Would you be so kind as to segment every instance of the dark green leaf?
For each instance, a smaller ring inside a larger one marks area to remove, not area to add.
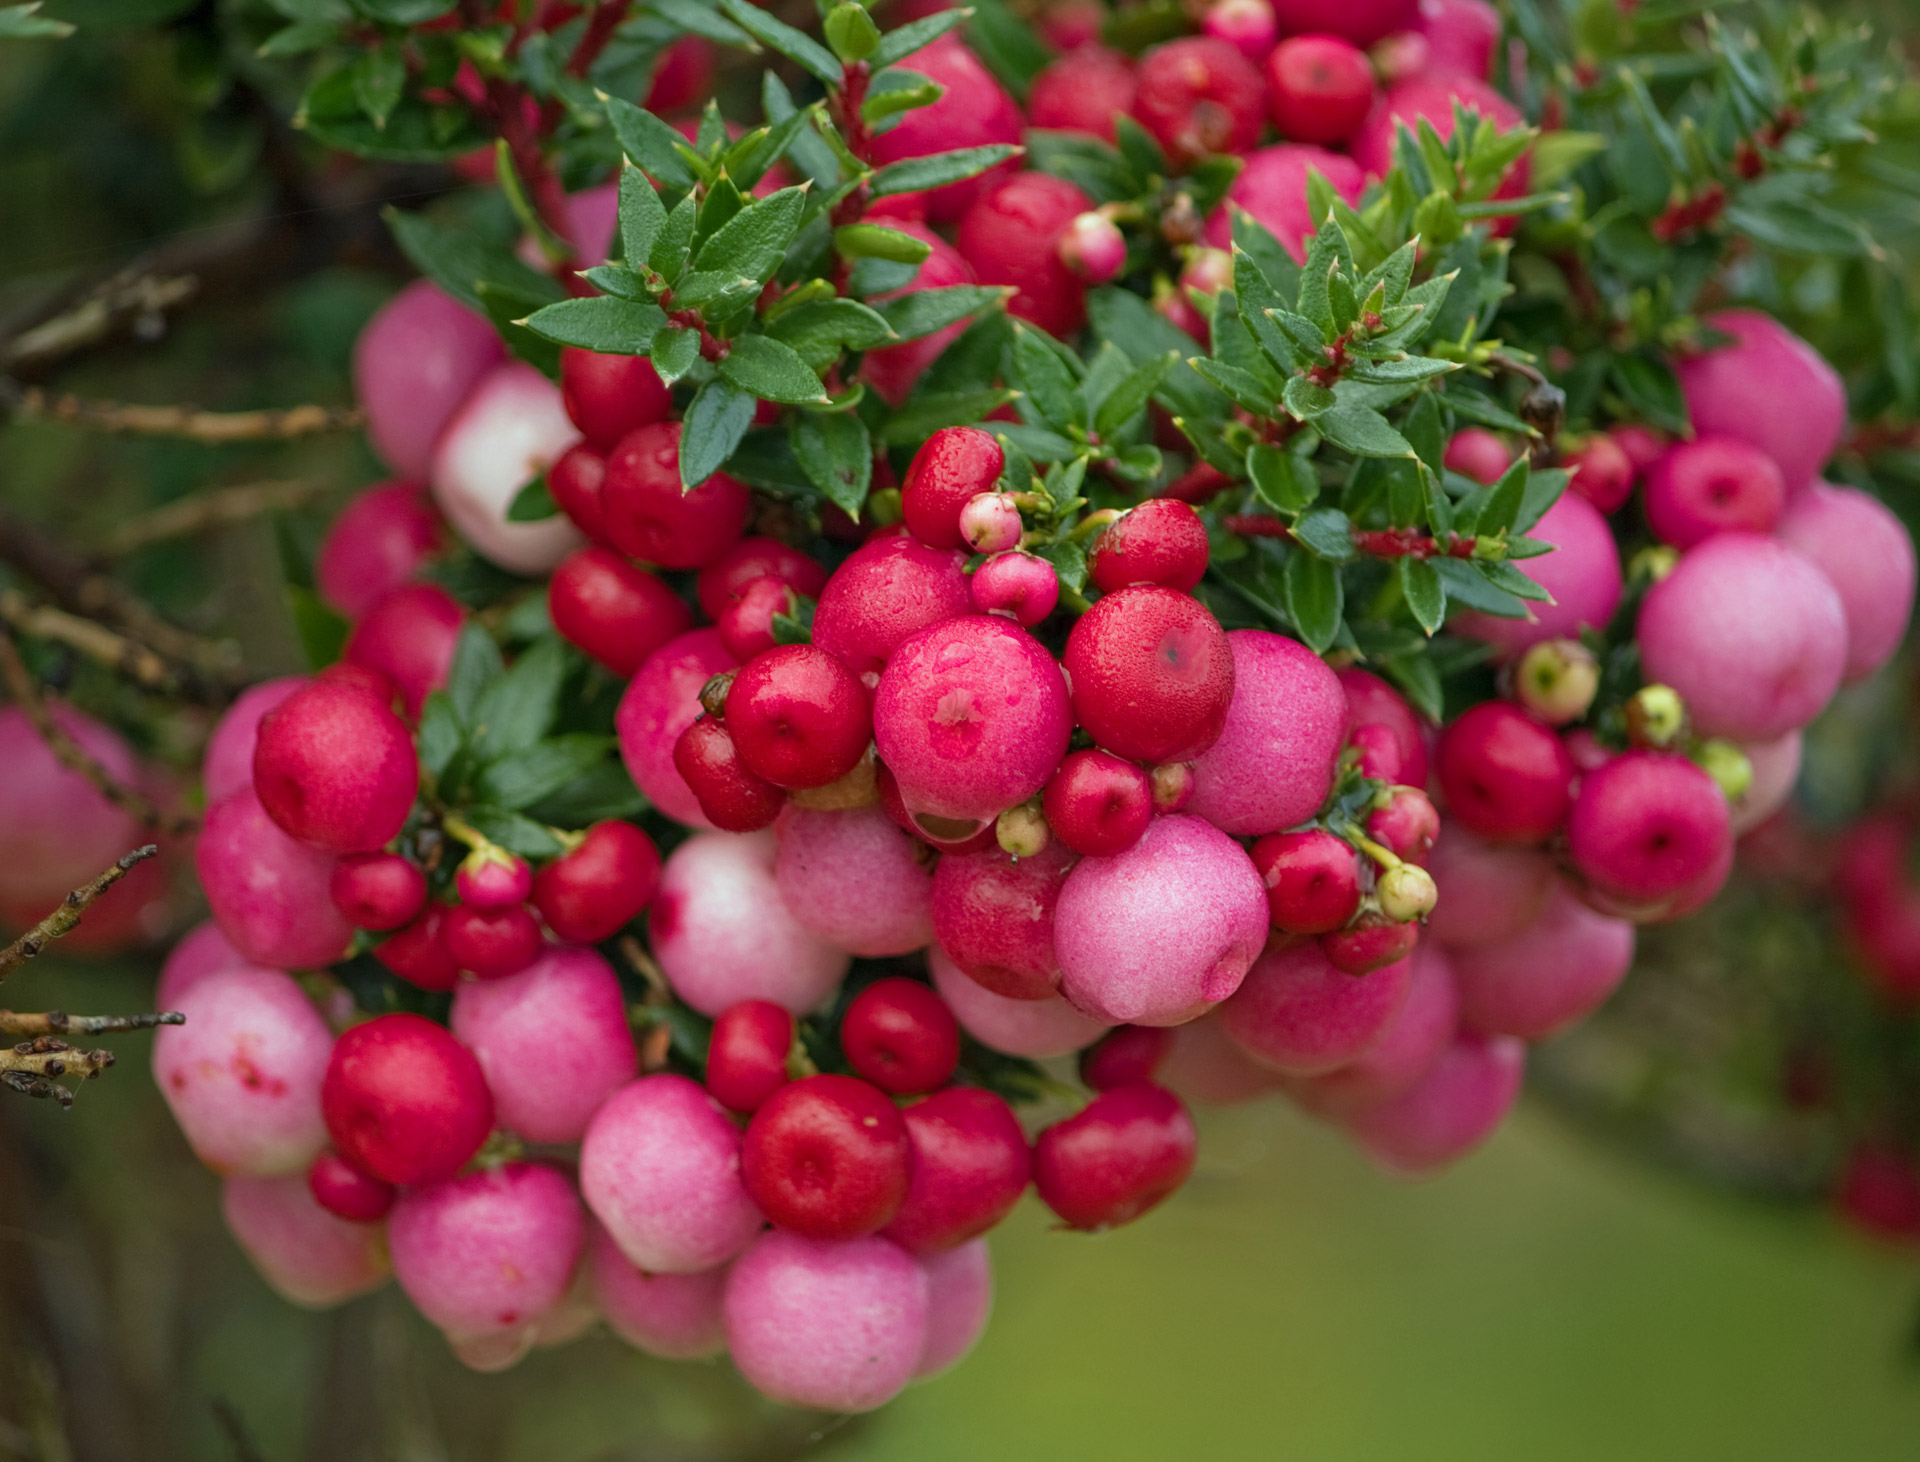
[[[701,245],[695,258],[695,268],[703,272],[731,273],[765,282],[772,277],[799,228],[808,186],[794,185],[751,203],[733,216]]]
[[[1008,143],[948,151],[906,160],[883,167],[869,181],[875,197],[924,191],[977,176],[1005,160],[1022,152],[1022,148]]]
[[[672,127],[651,113],[621,99],[608,97],[603,102],[619,146],[629,159],[663,187],[690,188],[698,179],[685,139]]]
[[[465,737],[445,690],[433,690],[425,699],[416,739],[422,767],[436,780],[440,777],[464,743]]]
[[[530,860],[543,860],[555,857],[566,850],[546,827],[517,812],[504,808],[482,805],[468,809],[465,815],[467,821],[484,836],[497,845]]]
[[[967,38],[972,49],[1017,99],[1024,102],[1027,90],[1034,78],[1053,58],[1049,49],[1026,23],[1001,0],[973,0]]]
[[[520,655],[505,674],[490,682],[478,698],[469,720],[475,751],[485,759],[529,748],[549,731],[557,714],[558,698],[567,663],[567,650],[557,634],[540,640]]]
[[[666,314],[656,305],[610,296],[563,300],[539,309],[521,323],[546,340],[599,353],[630,356],[646,355],[656,334],[666,325]]]
[[[338,661],[351,627],[348,622],[331,609],[311,587],[289,582],[285,586],[288,603],[302,650],[310,667],[316,670]]]
[[[1011,401],[1015,393],[995,388],[916,395],[903,407],[889,414],[876,431],[883,446],[919,446],[932,432],[945,426],[971,424],[984,420],[988,414]]]
[[[527,809],[528,816],[553,827],[582,828],[600,820],[638,817],[649,806],[618,757],[608,757],[595,764],[587,773]]]
[[[1350,379],[1369,384],[1396,384],[1417,383],[1460,370],[1459,364],[1443,360],[1420,357],[1409,357],[1403,360],[1372,362],[1355,365],[1348,373]]]
[[[1308,553],[1295,552],[1288,556],[1283,575],[1282,588],[1288,615],[1304,641],[1317,654],[1325,654],[1338,636],[1344,612],[1344,590],[1339,568],[1332,562]]]
[[[646,8],[670,22],[677,30],[751,52],[757,52],[759,48],[747,33],[724,19],[710,6],[698,0],[647,0]]]
[[[1110,441],[1141,413],[1180,358],[1177,352],[1170,352],[1133,368],[1105,396],[1094,409],[1093,430],[1104,441]]]
[[[1196,357],[1188,362],[1200,376],[1254,416],[1267,417],[1274,413],[1276,403],[1271,392],[1263,381],[1252,373],[1210,358]]]
[[[651,358],[657,374],[669,385],[683,377],[700,357],[700,339],[698,331],[677,327],[670,327],[657,332],[652,345]]]
[[[915,290],[875,306],[897,339],[903,341],[921,338],[955,323],[1006,298],[1009,292],[1006,288],[993,286],[959,285],[940,289]]]
[[[1476,560],[1473,565],[1488,583],[1520,599],[1538,602],[1551,602],[1552,596],[1546,589],[1511,563]]]
[[[1083,426],[1084,407],[1069,369],[1054,348],[1032,329],[1023,325],[1016,327],[1014,350],[1015,382],[1045,423],[1060,431]]]
[[[1185,358],[1196,348],[1192,338],[1157,312],[1138,295],[1114,286],[1088,292],[1087,307],[1092,330],[1097,339],[1115,344],[1139,364],[1171,351]],[[1193,371],[1174,370],[1163,382],[1155,398],[1176,414],[1190,419],[1196,425],[1226,416],[1230,407],[1226,398]]]
[[[1416,402],[1402,423],[1401,430],[1418,457],[1433,474],[1443,473],[1447,435],[1438,397],[1431,393],[1424,393]]]
[[[406,79],[405,63],[397,47],[390,45],[379,45],[363,52],[351,67],[355,97],[362,111],[377,129],[384,130],[402,96]]]
[[[874,54],[881,40],[881,33],[866,8],[855,0],[843,0],[827,13],[823,25],[823,33],[830,48],[843,62],[866,61]]]
[[[1445,587],[1449,602],[1466,609],[1505,618],[1524,618],[1527,611],[1523,601],[1489,582],[1480,571],[1480,565],[1452,559],[1436,559],[1432,562]]]
[[[680,449],[681,484],[688,489],[696,487],[725,465],[751,425],[756,407],[756,397],[725,381],[714,380],[701,387],[686,410]]]
[[[387,208],[382,215],[401,250],[416,267],[447,293],[481,314],[486,312],[476,287],[480,281],[506,285],[536,300],[555,300],[564,294],[558,282],[525,264],[506,249],[494,247],[469,231],[445,227],[422,215]]]
[[[1530,531],[1540,519],[1559,499],[1569,484],[1570,474],[1558,469],[1530,473],[1522,503],[1511,530],[1514,534],[1524,534]],[[1519,557],[1523,555],[1514,553],[1509,556]]]
[[[1362,405],[1344,403],[1314,419],[1314,424],[1331,444],[1356,456],[1369,457],[1410,457],[1414,455],[1411,445],[1378,411]]]
[[[354,8],[371,19],[401,26],[416,26],[435,19],[453,9],[454,0],[354,0]]]
[[[1334,508],[1318,507],[1302,513],[1293,526],[1293,534],[1298,543],[1313,554],[1336,563],[1345,563],[1356,555],[1352,539],[1352,525],[1347,515]]]
[[[614,295],[627,300],[650,301],[651,294],[642,278],[621,264],[602,264],[580,271],[580,276],[602,293]]]
[[[1085,587],[1087,567],[1087,546],[1085,541],[1068,538],[1041,546],[1035,552],[1053,565],[1063,587],[1077,593]]]
[[[853,518],[858,517],[870,486],[873,449],[866,426],[853,411],[832,413],[804,412],[795,414],[790,439],[794,455],[809,478],[827,498]]]
[[[1444,621],[1446,609],[1446,588],[1433,564],[1428,561],[1405,556],[1396,562],[1403,595],[1416,620],[1429,635],[1435,633]]]
[[[810,37],[743,0],[719,0],[719,7],[726,16],[769,48],[795,62],[831,88],[838,86],[842,78],[842,67],[832,52]]]
[[[607,757],[614,743],[607,736],[571,734],[541,740],[503,756],[484,767],[475,780],[475,795],[494,806],[514,810],[523,809],[558,792],[592,770]]]
[[[508,506],[505,520],[514,523],[543,521],[554,517],[561,511],[550,492],[545,473],[535,477],[520,490]]]
[[[307,21],[293,23],[277,31],[258,47],[256,54],[265,58],[276,58],[302,54],[336,43],[343,33],[341,25],[328,21]],[[7,10],[0,9],[0,24],[4,23]],[[38,8],[36,6],[10,7],[14,10]]]
[[[863,351],[896,340],[881,312],[851,299],[812,300],[784,311],[764,327],[766,335],[795,349],[809,364],[821,368],[838,358],[842,347]]]
[[[876,71],[906,59],[943,34],[966,22],[971,16],[967,9],[956,7],[908,23],[884,35],[869,59],[870,66]]]
[[[619,184],[619,218],[624,256],[630,267],[636,268],[647,262],[667,223],[667,211],[654,186],[641,170],[628,164],[622,166]]]
[[[834,231],[833,240],[835,250],[845,259],[878,259],[916,267],[930,255],[931,247],[925,241],[898,230],[871,223],[842,226]]]
[[[766,400],[788,404],[826,403],[829,399],[819,376],[792,347],[763,335],[746,335],[732,341],[730,351],[718,363],[718,375],[740,389]]]
[[[1331,388],[1314,383],[1304,375],[1296,374],[1287,377],[1282,398],[1287,410],[1299,420],[1309,421],[1331,411],[1338,402]]]
[[[1525,500],[1531,472],[1530,460],[1524,454],[1515,460],[1494,485],[1480,510],[1475,530],[1479,535],[1493,537],[1513,530]]]
[[[670,282],[678,279],[686,268],[692,238],[697,219],[697,200],[691,194],[670,211],[665,224],[646,261],[648,266]]]
[[[1289,250],[1268,229],[1235,203],[1229,203],[1233,250],[1246,256],[1265,288],[1257,309],[1289,306],[1297,300],[1301,267]],[[1251,313],[1255,307],[1248,289],[1242,285],[1243,266],[1235,259],[1235,284]]]
[[[676,308],[700,309],[709,320],[723,319],[742,306],[758,298],[764,287],[764,281],[751,275],[741,275],[723,271],[693,271],[683,275],[674,288],[673,303]]]
[[[449,672],[447,690],[452,709],[464,725],[472,726],[474,712],[484,691],[504,674],[504,662],[498,647],[490,635],[477,625],[469,624],[461,632]]]
[[[1313,504],[1319,494],[1319,480],[1310,459],[1262,442],[1248,449],[1247,472],[1261,501],[1290,517],[1302,512]]]
[[[11,40],[40,39],[60,39],[72,34],[75,29],[71,24],[35,14],[41,9],[41,0],[34,0],[30,3],[0,7],[0,39]]]

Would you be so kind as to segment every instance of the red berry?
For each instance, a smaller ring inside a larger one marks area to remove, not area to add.
[[[956,246],[982,284],[1015,285],[1016,292],[1006,307],[1009,313],[1061,338],[1072,335],[1085,321],[1085,282],[1070,270],[1058,253],[1059,240],[1076,218],[1094,207],[1092,200],[1073,183],[1041,172],[1024,172],[980,196],[968,210],[959,227]]]
[[[496,848],[489,848],[471,853],[456,870],[455,891],[462,904],[475,909],[497,909],[525,903],[531,894],[533,872],[525,859]]]
[[[503,979],[527,968],[539,957],[542,943],[539,925],[524,905],[482,909],[462,906],[449,909],[445,915],[441,939],[447,954],[459,969],[481,980]]]
[[[884,1229],[884,1235],[916,1255],[949,1250],[988,1231],[1010,1212],[1026,1188],[1031,1172],[1031,1156],[1026,1137],[1012,1109],[996,1094],[979,1088],[948,1087],[911,1106],[902,1114],[913,1152],[912,1174],[905,1200],[896,1218]]]
[[[367,1174],[403,1186],[442,1181],[453,1176],[481,1147],[493,1125],[493,1102],[475,1056],[446,1029],[416,1014],[396,1013],[377,1017],[346,1031],[335,1044],[321,1090],[323,1116],[334,1146],[344,1160]]]
[[[992,489],[1004,466],[1004,454],[998,442],[986,431],[976,427],[944,427],[929,437],[912,459],[901,489],[901,508],[908,529],[923,542],[940,550],[961,548],[960,512],[975,495]]]
[[[1574,770],[1571,758],[1556,733],[1508,703],[1495,701],[1473,706],[1443,730],[1436,752],[1437,774],[1450,814],[1471,831],[1492,842],[1527,843],[1543,841],[1562,828],[1571,804],[1571,784]]]
[[[331,1214],[351,1222],[374,1223],[386,1217],[397,1195],[396,1186],[361,1171],[334,1151],[326,1151],[316,1158],[308,1173],[309,1190],[317,1203]]]
[[[602,502],[608,537],[625,554],[667,568],[696,568],[715,562],[740,536],[751,503],[747,488],[720,471],[689,490],[682,488],[679,469],[680,422],[646,425],[624,436],[608,455]]]
[[[582,443],[569,449],[547,471],[548,492],[561,510],[588,537],[598,543],[607,542],[607,536],[602,496],[606,472],[606,459],[602,453]]]
[[[1175,1040],[1172,1028],[1127,1025],[1115,1028],[1080,1054],[1078,1065],[1081,1081],[1094,1091],[1105,1091],[1128,1085],[1154,1082],[1171,1054]]]
[[[1153,763],[1190,760],[1218,740],[1233,694],[1234,664],[1228,637],[1211,614],[1191,596],[1160,586],[1134,586],[1104,596],[1074,625],[1062,659],[1072,683],[1072,706],[1080,724],[1102,748],[1129,759]]]
[[[330,896],[336,908],[355,928],[376,931],[396,930],[418,918],[427,898],[427,883],[424,873],[408,859],[392,853],[379,852],[343,857],[335,864],[330,881]]]
[[[723,1106],[739,1115],[750,1115],[789,1081],[787,1063],[796,1031],[792,1014],[779,1004],[764,1000],[745,1000],[728,1007],[716,1017],[709,1042],[705,1079],[708,1092]]]
[[[1098,536],[1089,559],[1089,572],[1099,590],[1107,593],[1135,584],[1155,584],[1190,592],[1204,576],[1210,553],[1204,525],[1191,505],[1169,498],[1150,500],[1132,508]]]
[[[345,663],[382,674],[404,696],[409,717],[417,718],[429,691],[444,686],[466,614],[446,590],[436,584],[408,584],[388,594],[356,624],[344,647]]]
[[[1266,110],[1265,85],[1257,68],[1235,46],[1213,37],[1180,38],[1158,47],[1144,56],[1138,68],[1134,115],[1161,145],[1177,168],[1210,154],[1244,153],[1259,141]]]
[[[1405,786],[1394,788],[1386,806],[1375,810],[1369,815],[1366,827],[1367,835],[1403,860],[1417,864],[1424,862],[1440,832],[1440,818],[1431,801],[1423,792]]]
[[[625,821],[602,821],[587,829],[581,844],[535,874],[532,901],[554,936],[571,943],[594,943],[611,936],[650,905],[661,880],[661,860],[657,848],[643,830]]]
[[[931,987],[910,979],[895,976],[868,985],[850,1003],[840,1025],[840,1045],[855,1073],[891,1095],[909,1095],[933,1090],[951,1078],[960,1054],[959,1025],[951,1010]]]
[[[696,596],[704,616],[717,623],[731,602],[757,580],[770,577],[785,583],[802,596],[817,599],[826,585],[828,574],[819,563],[798,550],[776,540],[760,537],[742,538],[717,559],[700,571],[696,585]]]
[[[375,947],[373,954],[393,974],[423,989],[434,991],[451,991],[459,981],[459,969],[447,952],[443,940],[446,905],[429,904],[419,916]]]
[[[1603,514],[1611,514],[1623,506],[1630,496],[1638,471],[1630,454],[1615,437],[1607,434],[1595,434],[1562,455],[1561,465],[1572,473],[1571,487]]]
[[[692,791],[707,819],[724,832],[746,833],[771,826],[788,799],[785,791],[747,768],[725,723],[704,716],[688,727],[675,744],[673,758],[676,769]]]
[[[1319,945],[1328,963],[1344,974],[1359,977],[1397,963],[1411,954],[1419,940],[1419,926],[1414,923],[1396,923],[1367,914],[1354,927],[1321,936]]]
[[[632,430],[664,420],[671,410],[671,395],[647,357],[603,354],[572,347],[562,347],[560,358],[562,395],[566,413],[590,444],[605,452]]]
[[[1362,896],[1356,852],[1344,840],[1321,828],[1267,835],[1255,842],[1250,853],[1266,887],[1273,927],[1294,935],[1326,934],[1347,926],[1358,908]]]
[[[812,1076],[784,1086],[759,1107],[746,1130],[741,1152],[742,1177],[755,1203],[776,1226],[817,1240],[856,1239],[880,1230],[898,1214],[908,1191],[912,1151],[902,1116],[885,1095],[867,1082],[832,1074]]]
[[[1033,78],[1028,97],[1028,118],[1034,128],[1081,132],[1112,144],[1116,139],[1115,117],[1132,112],[1136,88],[1133,61],[1125,54],[1094,43],[1069,49]]]
[[[691,628],[691,613],[685,603],[659,578],[604,547],[588,547],[571,555],[555,569],[548,591],[550,617],[562,636],[616,675],[630,678],[654,651]]]
[[[1363,747],[1363,773],[1392,783],[1423,788],[1428,781],[1428,758],[1420,721],[1402,695],[1380,677],[1357,667],[1348,667],[1336,672],[1347,697],[1355,732],[1351,744]],[[1370,737],[1364,742],[1359,733],[1376,727],[1392,741],[1395,770],[1389,776],[1383,756],[1380,771],[1371,770],[1370,760],[1375,742]]]
[[[1095,1231],[1135,1221],[1179,1188],[1193,1171],[1198,1139],[1190,1114],[1178,1097],[1161,1086],[1141,1083],[1118,1087],[1096,1096],[1081,1112],[1042,1131],[1034,1147],[1034,1178],[1040,1197],[1069,1227]]]
[[[827,785],[846,775],[862,759],[872,738],[872,696],[861,682],[838,658],[808,643],[773,648],[737,671],[727,696],[725,721],[741,759],[752,772],[779,787],[806,788]]]
[[[716,626],[723,644],[737,661],[745,663],[777,645],[773,622],[776,615],[792,615],[798,607],[793,590],[782,580],[769,576],[756,580],[740,592],[718,618]]]
[[[418,787],[418,761],[408,729],[385,700],[347,679],[320,677],[297,690],[261,718],[253,760],[254,789],[270,818],[292,837],[336,853],[373,852],[399,833],[411,810]]]
[[[1445,450],[1444,465],[1447,470],[1458,473],[1484,485],[1490,485],[1500,479],[1512,464],[1513,455],[1503,440],[1491,431],[1477,427],[1467,427],[1456,433],[1450,440]]]
[[[1373,66],[1367,54],[1347,40],[1331,35],[1298,35],[1283,41],[1270,52],[1265,62],[1271,119],[1282,137],[1297,142],[1338,145],[1353,136],[1373,106],[1376,92]]]
[[[1153,789],[1149,775],[1139,767],[1100,749],[1068,753],[1047,783],[1043,796],[1043,808],[1050,830],[1073,851],[1085,856],[1112,856],[1132,847],[1147,830],[1154,812]]]

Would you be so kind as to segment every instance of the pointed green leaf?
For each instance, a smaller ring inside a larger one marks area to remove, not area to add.
[[[732,341],[728,353],[719,361],[717,369],[720,376],[742,390],[766,400],[788,404],[826,403],[829,399],[819,376],[792,347],[763,335],[746,335]]]
[[[1303,374],[1289,376],[1285,384],[1283,400],[1288,411],[1300,421],[1312,420],[1334,409],[1338,401],[1331,388],[1314,383]]]
[[[725,16],[770,49],[793,61],[829,87],[837,87],[842,81],[842,67],[831,51],[804,33],[743,0],[719,0],[719,8]]]
[[[1169,353],[1136,367],[1109,392],[1094,412],[1094,431],[1103,441],[1112,439],[1145,408],[1155,392],[1179,359],[1177,351]]]
[[[1017,384],[1045,423],[1062,432],[1084,425],[1084,406],[1070,371],[1058,353],[1031,328],[1020,326],[1015,331],[1014,362]]]
[[[802,412],[795,415],[789,436],[796,460],[818,489],[851,517],[858,517],[869,490],[874,450],[866,427],[854,412]]]
[[[751,425],[756,407],[756,397],[724,380],[714,380],[699,388],[685,414],[680,445],[680,472],[683,488],[696,488],[728,461]]]
[[[968,9],[956,7],[911,22],[885,34],[869,59],[870,66],[876,71],[906,59],[948,31],[966,22],[974,12]]]
[[[1416,620],[1429,635],[1437,632],[1446,617],[1446,588],[1432,562],[1405,556],[1396,562],[1401,587],[1407,603]]]
[[[883,167],[874,174],[869,185],[875,197],[924,191],[974,177],[1023,151],[1021,147],[1009,143],[947,151],[905,160]]]
[[[664,382],[670,385],[685,375],[700,357],[700,337],[697,331],[679,327],[668,327],[658,332],[654,338],[650,354],[656,372]]]
[[[624,257],[631,268],[645,264],[667,224],[667,211],[655,188],[639,168],[627,164],[622,166],[619,184],[619,218]]]
[[[1314,424],[1331,444],[1356,456],[1367,457],[1410,457],[1414,455],[1412,447],[1379,411],[1361,405],[1343,403],[1314,419]]]
[[[544,472],[534,478],[521,489],[509,504],[506,514],[506,521],[515,523],[542,521],[556,517],[561,510],[553,498]]]
[[[1251,414],[1261,417],[1272,416],[1276,405],[1272,393],[1258,377],[1222,362],[1205,357],[1196,357],[1189,361],[1190,366],[1210,383]]]
[[[702,243],[694,259],[696,269],[703,272],[727,272],[765,282],[772,277],[799,228],[808,189],[804,184],[786,188],[743,207]]]
[[[528,329],[552,342],[605,354],[646,355],[655,336],[666,323],[665,313],[654,304],[622,299],[612,296],[563,300],[537,310],[524,321]]]
[[[878,312],[899,341],[918,339],[954,324],[1006,298],[1008,290],[995,286],[959,285],[940,289],[915,290],[876,306]]]
[[[1318,496],[1320,488],[1317,474],[1309,458],[1262,442],[1248,449],[1247,472],[1260,499],[1280,513],[1290,516],[1297,515],[1311,506]]]
[[[1331,507],[1317,507],[1302,513],[1293,526],[1293,534],[1299,545],[1316,555],[1336,563],[1346,563],[1356,555],[1352,539],[1352,523],[1345,513]]]
[[[603,103],[616,139],[628,159],[664,187],[690,188],[699,178],[685,140],[674,128],[649,112],[619,98],[605,97]]]

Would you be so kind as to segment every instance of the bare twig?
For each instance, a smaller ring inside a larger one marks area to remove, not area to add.
[[[308,403],[290,408],[235,412],[215,412],[182,405],[156,406],[88,399],[68,394],[52,395],[36,387],[19,388],[0,381],[0,406],[19,419],[56,421],[110,433],[179,437],[210,444],[286,439],[357,428],[364,419],[358,408],[331,408]]]
[[[198,291],[198,280],[190,275],[160,275],[128,269],[109,277],[72,307],[0,344],[0,369],[35,364],[69,355],[97,343],[130,322],[137,333],[155,333],[167,311],[185,303]]]
[[[110,557],[120,557],[152,544],[254,519],[266,513],[298,508],[325,494],[329,485],[311,481],[289,480],[242,484],[190,496],[128,519],[101,545],[101,552]]]
[[[67,933],[79,924],[86,909],[137,865],[157,855],[158,847],[147,845],[127,854],[85,886],[69,893],[52,913],[0,952],[0,982],[40,954],[49,943]]]
[[[167,694],[178,689],[181,677],[167,661],[152,650],[94,621],[48,605],[35,605],[17,590],[0,590],[0,619],[23,634],[56,642],[85,655],[127,677],[143,689]]]
[[[179,1012],[146,1013],[127,1016],[74,1016],[58,1011],[42,1013],[22,1013],[0,1010],[0,1035],[35,1037],[39,1036],[94,1035],[129,1032],[185,1023],[185,1016]]]
[[[82,1081],[98,1075],[114,1063],[114,1054],[107,1050],[79,1051],[52,1037],[42,1037],[8,1049],[0,1049],[0,1084],[24,1095],[55,1100],[63,1107],[71,1107],[73,1093],[58,1080],[63,1077]]]

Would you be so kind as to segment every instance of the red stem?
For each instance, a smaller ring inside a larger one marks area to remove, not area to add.
[[[1366,556],[1384,559],[1406,558],[1427,559],[1441,557],[1468,559],[1474,554],[1477,539],[1450,534],[1445,542],[1413,529],[1364,530],[1352,529],[1351,540],[1356,551]],[[1272,538],[1291,543],[1298,541],[1290,526],[1276,517],[1261,515],[1230,515],[1223,520],[1227,531],[1243,536]]]

